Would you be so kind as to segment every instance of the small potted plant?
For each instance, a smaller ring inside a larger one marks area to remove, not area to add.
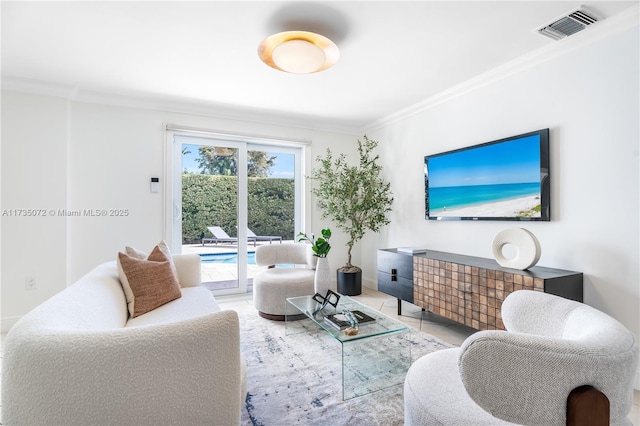
[[[314,288],[315,292],[320,294],[325,295],[329,289],[334,291],[336,290],[332,285],[330,270],[327,258],[327,256],[331,248],[329,241],[331,236],[331,229],[323,229],[321,232],[322,237],[315,238],[315,234],[311,234],[311,239],[305,234],[307,233],[299,232],[297,242],[310,242],[313,253],[318,259],[316,266],[315,273]]]
[[[321,231],[322,237],[315,239],[315,234],[312,234],[310,239],[305,233],[301,232],[298,235],[298,242],[307,241],[311,244],[314,255],[320,258],[326,258],[331,248],[329,241],[331,234],[331,229],[324,229]]]

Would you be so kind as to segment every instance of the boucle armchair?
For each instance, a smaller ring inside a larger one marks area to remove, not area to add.
[[[572,390],[584,385],[590,385],[605,395],[609,405],[611,426],[630,424],[627,418],[632,402],[632,379],[638,360],[638,345],[632,333],[613,318],[587,305],[542,292],[520,290],[510,294],[502,304],[502,317],[507,331],[480,331],[467,338],[461,347],[435,352],[418,359],[408,371],[404,387],[405,409],[405,425],[503,425],[512,424],[553,426],[567,424],[567,399]]]
[[[267,270],[261,272],[254,277],[253,287],[254,297],[254,305],[262,317],[273,320],[284,320],[286,314],[300,313],[293,307],[290,311],[286,311],[286,302],[287,298],[314,294],[315,265],[317,260],[313,255],[310,244],[284,243],[284,244],[257,246],[255,258],[257,266],[268,266]],[[294,267],[277,267],[277,265],[286,265]]]
[[[241,408],[246,389],[245,372],[240,353],[239,319],[235,311],[221,311],[210,291],[200,285],[200,260],[198,255],[173,255],[182,295],[177,299],[135,318],[130,318],[115,261],[100,265],[76,282],[40,305],[17,322],[7,335],[3,356],[2,389],[2,420],[4,425],[90,425],[99,424],[122,425],[193,425],[197,424],[226,425],[239,424]]]

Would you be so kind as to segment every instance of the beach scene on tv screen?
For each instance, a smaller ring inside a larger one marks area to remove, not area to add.
[[[541,218],[540,161],[540,140],[538,135],[531,136],[430,157],[425,162],[425,173],[427,174],[429,191],[429,217],[451,217],[472,218],[476,217],[497,218]]]

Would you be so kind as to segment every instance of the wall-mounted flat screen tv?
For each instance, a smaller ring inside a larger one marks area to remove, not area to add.
[[[549,146],[549,128],[456,150],[424,156],[426,220],[477,220],[550,221]]]

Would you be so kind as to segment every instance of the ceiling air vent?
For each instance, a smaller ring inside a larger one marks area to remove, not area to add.
[[[574,34],[584,29],[588,26],[598,21],[598,19],[591,13],[583,9],[579,9],[571,13],[558,19],[542,28],[538,29],[538,33],[553,39],[555,40],[559,40]]]

